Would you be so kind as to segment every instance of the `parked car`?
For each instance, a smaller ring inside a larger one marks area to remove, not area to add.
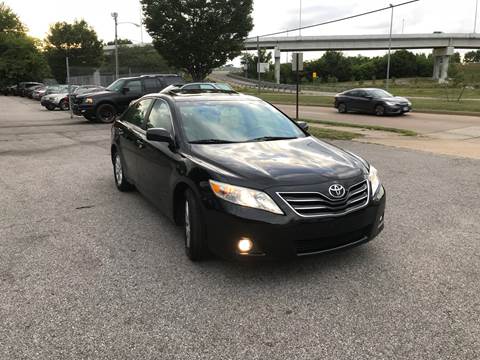
[[[37,88],[36,89],[32,91],[32,99],[36,100],[40,100],[45,94],[48,87],[49,86],[45,86]]]
[[[337,108],[340,113],[345,113],[351,111],[356,112],[371,113],[380,116],[391,114],[403,114],[412,110],[412,105],[410,101],[403,97],[396,97],[383,89],[371,88],[360,88],[346,91],[335,96],[335,108]]]
[[[27,88],[26,88],[24,92],[25,96],[25,97],[32,98],[33,98],[33,92],[38,89],[46,87],[43,84],[42,85],[38,85]]]
[[[114,82],[103,91],[92,94],[86,94],[77,96],[72,108],[76,115],[84,116],[87,120],[108,123],[113,122],[116,116],[124,112],[130,102],[148,93],[156,93],[168,86],[172,84],[185,84],[184,80],[178,75],[170,74],[146,75],[137,77],[123,78],[119,79]]]
[[[62,87],[58,88],[62,91],[59,93],[54,93],[46,95],[41,98],[41,105],[45,107],[48,110],[52,111],[58,108],[61,110],[65,111],[70,109],[68,97],[68,85],[66,88]],[[79,87],[75,85],[71,85],[71,89],[72,93]]]
[[[185,253],[192,260],[200,260],[210,251],[218,255],[230,258],[286,258],[328,252],[362,244],[375,238],[384,227],[385,191],[373,166],[358,156],[310,136],[306,123],[297,123],[271,105],[257,98],[236,93],[185,91],[172,91],[168,94],[151,94],[133,102],[126,112],[114,122],[112,130],[111,154],[115,184],[120,191],[128,191],[134,186],[178,225],[184,226]]]
[[[234,91],[234,90],[230,85],[226,83],[221,83],[199,82],[197,83],[190,83],[186,84],[181,87],[182,90],[216,90],[214,89],[229,91]]]
[[[44,84],[37,82],[20,82],[18,85],[17,89],[16,87],[15,95],[23,97],[27,96],[26,95],[26,90],[32,87]]]
[[[14,95],[16,93],[17,85],[13,85],[11,86],[5,87],[2,92],[5,96]]]

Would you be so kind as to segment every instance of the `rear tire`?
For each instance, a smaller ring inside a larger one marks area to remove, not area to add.
[[[341,113],[346,113],[347,111],[347,107],[345,103],[340,103],[338,106],[338,112]]]
[[[384,116],[385,114],[385,110],[384,106],[380,105],[377,105],[375,108],[375,115],[378,116]]]
[[[96,112],[96,118],[98,122],[105,123],[112,123],[115,119],[117,113],[116,109],[113,105],[109,104],[103,104],[98,107],[98,108]]]
[[[184,234],[185,244],[185,251],[188,258],[192,261],[199,261],[206,258],[207,254],[206,238],[205,233],[205,226],[200,211],[198,201],[194,193],[189,188],[185,194],[184,210],[185,222]]]
[[[61,110],[64,111],[68,111],[70,108],[67,100],[62,100],[59,105]]]
[[[133,185],[129,182],[128,181],[125,175],[124,168],[124,163],[121,156],[118,151],[114,153],[113,160],[113,170],[115,183],[117,187],[121,192],[125,192],[129,191],[133,189]]]

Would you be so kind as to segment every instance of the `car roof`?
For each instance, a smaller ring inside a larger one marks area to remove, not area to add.
[[[128,77],[124,77],[119,79],[126,80],[138,79],[145,78],[149,78],[168,77],[177,77],[181,78],[181,76],[177,74],[147,74],[149,75],[144,75]]]
[[[168,98],[176,102],[186,102],[209,101],[263,101],[256,97],[239,93],[233,92],[205,92],[187,92],[160,94],[155,93],[147,95],[148,97],[163,98]]]

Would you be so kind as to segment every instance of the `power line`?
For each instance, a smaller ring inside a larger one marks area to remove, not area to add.
[[[302,30],[329,24],[347,20],[367,15],[391,9],[397,7],[420,1],[421,0],[409,0],[411,1],[404,2],[399,4],[393,5],[392,4],[386,7],[353,15],[341,18],[320,23],[315,24],[282,31],[247,38],[247,40],[251,39],[255,39],[258,37],[264,37],[278,35],[283,34],[287,32],[301,31]]]

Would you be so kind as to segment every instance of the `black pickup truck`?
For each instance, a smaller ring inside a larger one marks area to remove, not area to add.
[[[130,102],[141,97],[146,94],[153,93],[157,93],[169,85],[182,85],[186,83],[179,75],[173,74],[160,74],[156,75],[144,75],[136,77],[120,78],[107,87],[104,91],[76,96],[73,102],[72,110],[76,115],[83,116],[88,120],[105,123],[109,123],[113,122],[117,115],[122,114],[128,106]]]

